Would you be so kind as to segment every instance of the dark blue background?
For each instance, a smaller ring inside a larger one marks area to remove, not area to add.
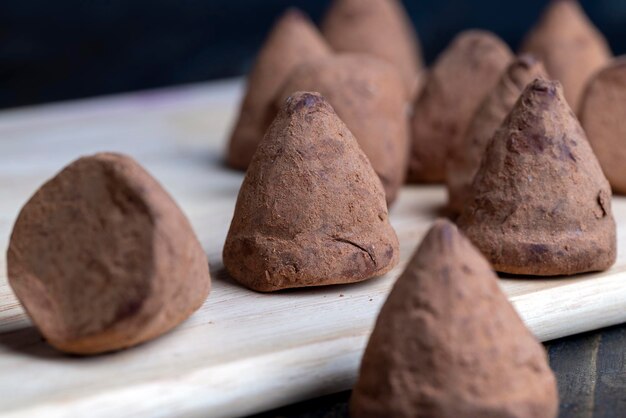
[[[249,67],[256,51],[277,15],[290,5],[302,8],[318,22],[330,1],[244,0],[0,0],[0,107],[13,106],[111,93],[219,78],[243,74]],[[546,4],[545,0],[510,1],[496,0],[468,1],[454,0],[420,1],[404,1],[407,8],[419,31],[427,61],[431,61],[456,32],[465,28],[478,27],[494,31],[515,47]],[[581,2],[592,19],[608,38],[615,53],[626,53],[626,0],[592,0]]]

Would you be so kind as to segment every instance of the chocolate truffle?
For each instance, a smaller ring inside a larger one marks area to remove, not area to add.
[[[507,45],[494,35],[484,31],[473,30],[460,33],[439,57],[427,75],[422,90],[415,103],[412,124],[412,147],[409,163],[408,180],[412,182],[443,182],[445,178],[445,163],[449,150],[457,145],[481,102],[495,86],[513,57]]]
[[[316,93],[296,92],[288,99],[272,124],[254,156],[239,193],[234,214],[223,252],[224,265],[233,278],[247,287],[259,291],[272,291],[288,288],[357,282],[384,274],[397,264],[399,252],[398,239],[389,222],[383,187],[367,158],[348,129],[321,95]]]
[[[458,215],[466,203],[473,178],[478,169],[487,144],[515,104],[525,86],[536,78],[546,78],[545,70],[542,64],[531,56],[523,55],[513,61],[504,73],[496,86],[483,101],[459,144],[451,149],[447,164],[447,171],[446,180],[449,198],[448,209],[452,215]]]
[[[554,0],[549,3],[540,20],[527,36],[522,47],[522,52],[531,53],[543,62],[550,77],[560,81],[563,87],[565,96],[572,109],[578,110],[580,97],[590,77],[598,70],[608,63],[612,54],[604,37],[592,24],[576,0]]]
[[[626,57],[622,57],[601,71],[592,79],[583,97],[580,109],[580,120],[603,170],[615,193],[626,194]]]
[[[394,201],[400,187],[404,182],[408,157],[409,138],[408,129],[408,104],[403,94],[404,85],[398,72],[388,63],[370,55],[360,54],[339,54],[303,64],[294,71],[281,91],[278,102],[282,105],[287,97],[297,91],[315,91],[322,94],[355,137],[381,180],[385,191],[388,204]]]
[[[293,69],[304,62],[317,59],[331,53],[330,49],[317,29],[309,19],[298,10],[290,9],[277,22],[265,42],[248,77],[247,90],[241,106],[240,113],[229,141],[227,156],[227,163],[233,168],[246,170],[259,143],[265,134],[265,130],[272,120],[275,114],[272,103],[279,89]]]
[[[322,31],[329,44],[338,52],[359,52],[373,55],[388,61],[399,71],[404,81],[408,97],[411,97],[417,86],[418,74],[422,67],[421,51],[417,34],[400,1],[396,0],[334,0],[322,23]]]
[[[499,287],[496,276],[487,261],[453,225],[446,221],[437,221],[428,233],[393,288],[380,313],[364,354],[359,377],[350,402],[351,416],[355,418],[378,417],[410,418],[477,417],[545,418],[557,417],[558,398],[555,378],[548,365],[544,349],[525,326]]]
[[[616,227],[611,210],[611,189],[578,121],[565,100],[559,82],[538,79],[529,84],[489,144],[471,188],[471,196],[458,221],[459,226],[492,263],[497,271],[516,274],[535,275],[566,275],[607,269],[614,263],[616,256]]]
[[[187,219],[162,186],[131,158],[120,154],[103,153],[77,159],[41,187],[22,208],[13,230],[7,255],[9,283],[30,317],[50,344],[62,351],[79,354],[94,354],[126,348],[157,337],[178,325],[202,305],[210,290],[210,279],[207,259]]]

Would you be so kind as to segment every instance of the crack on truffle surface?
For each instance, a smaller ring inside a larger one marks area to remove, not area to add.
[[[345,243],[353,246],[357,248],[366,253],[374,264],[374,266],[378,266],[378,264],[375,258],[369,249],[350,240],[345,238],[337,237],[331,237],[334,241],[339,242]]]
[[[607,205],[611,203],[610,202],[609,198],[604,190],[600,190],[598,194],[597,201],[599,206],[601,210],[601,214],[599,214],[598,218],[602,218],[607,216]]]

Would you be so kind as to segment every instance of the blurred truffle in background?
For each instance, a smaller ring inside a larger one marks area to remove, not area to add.
[[[178,2],[135,0],[131,2],[119,0],[65,0],[58,2],[40,0],[0,1],[0,107],[9,107],[129,91],[243,75],[249,71],[257,52],[275,20],[289,7],[298,7],[319,24],[330,5],[330,0],[279,1],[275,0],[225,0]],[[470,28],[482,28],[496,33],[516,51],[524,35],[536,22],[547,4],[546,0],[532,0],[520,2],[441,0],[403,3],[418,32],[425,61],[428,65],[459,31]],[[585,0],[580,3],[591,21],[606,37],[615,56],[626,53],[626,3],[622,0]]]

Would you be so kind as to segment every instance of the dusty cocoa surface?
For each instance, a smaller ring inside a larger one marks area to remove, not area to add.
[[[210,279],[207,259],[187,219],[161,185],[131,158],[118,154],[104,153],[78,159],[42,186],[23,207],[13,229],[7,256],[9,283],[28,314],[50,344],[67,353],[91,354],[121,349],[149,340],[176,326],[202,305],[210,290]]]
[[[388,61],[399,71],[403,78],[407,93],[411,98],[417,86],[418,74],[422,67],[421,50],[417,34],[401,2],[397,0],[334,0],[331,5],[322,23],[322,32],[332,48],[339,52],[357,52],[370,54]]]
[[[488,145],[484,159],[472,185],[471,197],[458,221],[459,226],[492,263],[497,271],[530,275],[565,275],[608,269],[616,260],[616,228],[611,207],[611,189],[578,121],[565,100],[560,84],[556,81],[534,80],[524,91],[513,109]]]
[[[535,79],[547,77],[542,63],[530,55],[522,55],[512,62],[502,76],[499,82],[483,101],[458,145],[452,148],[447,163],[447,171],[446,180],[449,201],[448,206],[449,212],[454,216],[460,214],[469,196],[472,181],[480,165],[482,157],[489,141],[513,107],[526,85]]]
[[[435,222],[393,288],[381,311],[363,357],[359,378],[353,392],[350,407],[353,418],[372,417],[487,417],[544,418],[556,417],[558,406],[556,381],[548,365],[545,350],[525,326],[499,287],[497,278],[489,264],[479,252],[449,221]]]
[[[409,135],[408,103],[403,94],[405,87],[399,73],[388,63],[370,55],[346,53],[333,55],[303,64],[290,75],[286,84],[282,87],[275,104],[278,109],[290,95],[297,91],[314,91],[322,94],[355,137],[378,175],[384,187],[388,204],[393,202],[405,178],[408,159]]]
[[[272,102],[286,78],[299,64],[330,54],[331,50],[313,23],[301,12],[291,8],[277,21],[258,54],[254,65],[248,77],[247,88],[241,107],[239,115],[230,138],[227,153],[227,163],[233,168],[246,170],[257,147],[274,116]]]
[[[560,81],[563,86],[565,96],[572,109],[578,110],[580,98],[589,79],[596,71],[608,64],[612,54],[606,40],[589,19],[577,0],[552,0],[545,9],[539,21],[526,37],[522,46],[522,52],[531,53],[543,62],[551,78]]]
[[[459,142],[478,107],[490,91],[494,88],[513,56],[507,45],[495,35],[486,31],[473,30],[463,32],[455,37],[449,46],[443,51],[425,77],[421,91],[415,103],[412,121],[412,143],[408,176],[409,182],[444,182],[446,171],[445,165],[449,150]]]
[[[626,195],[626,57],[618,59],[595,75],[590,82],[581,103],[579,116],[593,149],[614,192]]]
[[[398,239],[389,222],[383,187],[367,158],[350,132],[323,97],[316,93],[296,92],[287,100],[258,149],[247,172],[239,193],[233,218],[223,251],[224,265],[231,276],[243,285],[258,291],[272,291],[287,288],[357,282],[384,274],[397,264],[399,255]]]

